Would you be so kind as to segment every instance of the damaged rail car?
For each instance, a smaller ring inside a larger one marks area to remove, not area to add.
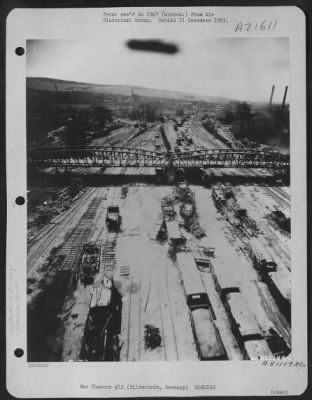
[[[222,342],[218,329],[215,324],[213,317],[214,314],[210,302],[191,252],[182,252],[177,254],[177,261],[180,269],[181,279],[184,289],[186,297],[186,301],[189,308],[192,328],[199,356],[201,360],[220,360],[227,359],[227,355]]]

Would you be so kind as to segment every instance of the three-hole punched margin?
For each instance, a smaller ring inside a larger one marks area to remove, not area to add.
[[[18,205],[24,205],[25,203],[25,197],[23,196],[17,196],[15,200],[15,203]]]
[[[14,353],[15,357],[20,358],[24,355],[24,350],[20,348],[16,348],[14,351]]]
[[[25,51],[26,50],[22,47],[17,47],[15,50],[16,55],[20,56],[24,55]]]

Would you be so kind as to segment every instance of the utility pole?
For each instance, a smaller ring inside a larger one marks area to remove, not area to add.
[[[275,85],[272,86],[272,87],[270,99],[269,105],[271,108],[274,93],[275,87]]]
[[[282,104],[281,106],[282,110],[283,110],[285,106],[286,98],[288,90],[288,86],[285,86],[285,88]]]

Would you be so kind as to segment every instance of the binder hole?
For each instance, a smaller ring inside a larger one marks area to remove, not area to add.
[[[17,198],[16,196],[15,203],[18,205],[23,205],[25,202],[25,198],[22,196],[18,196]]]
[[[25,52],[24,48],[22,47],[18,47],[15,49],[15,53],[19,56],[22,56]]]
[[[17,348],[16,350],[15,348],[14,354],[17,358],[21,358],[24,354],[24,353],[23,349],[19,348]]]

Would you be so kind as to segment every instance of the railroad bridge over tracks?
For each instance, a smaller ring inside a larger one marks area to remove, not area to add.
[[[251,150],[215,149],[203,149],[180,153],[161,153],[147,150],[119,147],[87,146],[77,146],[73,147],[66,147],[44,148],[29,151],[28,156],[28,162],[32,165],[43,167],[107,167],[143,167],[166,168],[219,168],[262,168],[275,169],[288,168],[290,164],[289,156],[274,152]]]

